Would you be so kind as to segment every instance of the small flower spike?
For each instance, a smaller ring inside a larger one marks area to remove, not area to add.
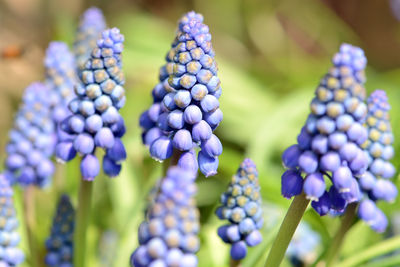
[[[231,257],[235,260],[240,260],[246,257],[247,251],[247,246],[255,246],[262,241],[262,236],[259,230],[263,227],[263,216],[261,206],[260,188],[258,178],[258,173],[255,164],[249,159],[245,159],[241,164],[236,174],[232,178],[227,191],[221,195],[221,201],[222,205],[215,211],[220,220],[229,220],[228,224],[221,226],[218,230],[218,234],[224,242],[232,245],[231,250]]]
[[[193,196],[197,190],[194,181],[196,177],[193,173],[176,166],[170,167],[165,178],[161,180],[157,196],[149,205],[146,212],[146,220],[139,227],[139,246],[132,254],[130,261],[132,267],[180,266],[181,267],[194,267],[199,263],[195,254],[198,250],[200,245],[198,236],[199,228],[199,213],[196,207]]]
[[[297,138],[298,144],[292,145],[283,153],[282,160],[287,170],[282,176],[282,193],[284,197],[289,198],[304,192],[307,198],[312,200],[312,206],[321,216],[326,214],[331,210],[342,212],[349,203],[360,201],[361,193],[357,181],[364,173],[368,166],[368,157],[361,147],[368,137],[367,132],[363,125],[367,112],[367,107],[365,103],[364,72],[366,61],[363,51],[359,48],[346,44],[342,44],[339,52],[332,58],[333,66],[321,81],[315,92],[315,96],[310,105],[311,113],[308,117],[305,124]],[[332,181],[327,184],[326,179]],[[332,184],[329,189],[328,184]]]
[[[382,90],[377,90],[372,93],[368,99],[368,112],[366,122],[366,126],[368,130],[368,138],[362,146],[368,155],[368,168],[366,173],[358,179],[359,184],[364,194],[364,198],[359,205],[358,214],[360,218],[370,225],[372,229],[378,232],[382,232],[386,229],[387,221],[385,214],[375,205],[375,201],[382,200],[389,202],[393,202],[397,195],[397,188],[390,180],[394,175],[396,171],[394,166],[390,162],[394,155],[393,140],[393,136],[389,118],[389,113],[390,107],[386,93]]]
[[[85,63],[85,68],[82,72],[82,84],[78,84],[75,88],[76,98],[69,103],[69,108],[72,114],[61,123],[61,128],[64,138],[60,139],[56,149],[56,155],[59,160],[63,162],[73,159],[77,153],[83,156],[81,163],[81,172],[84,180],[91,181],[99,174],[100,169],[100,165],[99,161],[95,155],[96,148],[103,148],[106,152],[103,158],[103,169],[106,174],[111,177],[117,176],[121,169],[121,162],[125,160],[126,156],[126,152],[121,139],[125,132],[125,127],[123,119],[118,110],[125,105],[124,77],[122,70],[121,53],[123,49],[123,44],[124,38],[117,28],[113,28],[104,31],[101,38],[97,41],[97,47],[93,50],[89,60]]]
[[[73,207],[68,196],[66,195],[62,195],[59,201],[51,230],[51,235],[46,241],[47,254],[45,258],[45,262],[46,266],[57,267],[73,267],[73,242],[74,224],[75,212]]]
[[[316,260],[317,255],[316,251],[321,241],[321,237],[317,232],[313,231],[307,223],[301,222],[299,226],[294,235],[292,240],[289,245],[287,250],[286,255],[290,260],[293,266],[296,267],[307,266]]]
[[[24,255],[22,251],[17,247],[20,241],[20,237],[17,230],[18,224],[16,213],[14,207],[12,196],[13,196],[13,191],[4,175],[0,173],[0,230],[0,266],[9,267],[16,266],[20,264],[24,261]]]
[[[79,75],[85,69],[85,65],[90,56],[92,51],[96,46],[97,40],[101,37],[101,33],[106,29],[106,24],[105,19],[101,10],[95,7],[90,7],[92,8],[87,9],[81,17],[74,44],[74,53],[76,58],[78,69]]]
[[[62,42],[51,42],[47,49],[44,63],[46,71],[46,84],[51,90],[51,94],[48,96],[51,100],[52,114],[52,118],[57,125],[68,116],[71,114],[68,108],[68,104],[74,97],[75,99],[74,87],[78,80],[75,71],[75,60],[73,55],[66,44]]]
[[[10,140],[6,147],[7,155],[5,162],[5,170],[4,174],[11,184],[17,183],[22,186],[35,185],[40,187],[44,187],[50,183],[54,170],[54,165],[50,158],[53,154],[56,141],[55,129],[55,125],[52,119],[49,96],[51,93],[48,87],[41,83],[35,82],[27,87],[23,97],[23,101],[15,118],[13,128],[9,134]]]
[[[160,69],[159,82],[153,90],[153,105],[141,115],[140,124],[143,130],[143,143],[149,147],[151,156],[158,161],[162,161],[172,156],[174,149],[183,152],[184,159],[178,163],[182,167],[187,167],[197,171],[198,166],[206,177],[216,175],[218,166],[218,157],[222,152],[222,145],[217,136],[212,133],[219,125],[223,116],[219,106],[219,98],[221,93],[220,81],[217,75],[217,66],[208,26],[203,23],[203,16],[194,12],[189,12],[180,19],[178,29],[178,33],[166,58],[166,64]],[[195,147],[201,147],[196,160]]]

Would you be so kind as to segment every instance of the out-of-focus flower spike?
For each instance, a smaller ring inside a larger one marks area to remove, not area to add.
[[[24,253],[17,247],[19,243],[20,237],[18,231],[17,232],[18,222],[13,201],[13,191],[9,183],[3,174],[0,174],[0,219],[2,223],[1,226],[1,235],[0,244],[1,248],[0,261],[0,266],[17,266],[24,261]]]
[[[46,84],[51,89],[51,93],[48,97],[51,99],[52,113],[52,117],[56,124],[60,123],[64,119],[71,114],[68,108],[68,104],[75,96],[74,87],[78,81],[76,74],[76,66],[74,57],[65,43],[56,41],[58,42],[51,42],[47,48],[44,63],[46,71]]]
[[[241,260],[247,255],[247,246],[254,246],[258,244],[262,241],[262,237],[259,231],[263,224],[263,219],[261,207],[261,203],[260,188],[258,178],[258,173],[255,164],[249,159],[245,159],[241,164],[236,174],[232,179],[227,190],[221,197],[221,205],[216,211],[217,216],[222,220],[228,220],[229,224],[222,226],[218,229],[218,234],[224,242],[232,245],[231,250],[231,257],[235,260]]]
[[[197,266],[197,258],[194,254],[198,251],[200,244],[197,236],[199,229],[199,214],[193,196],[196,191],[194,182],[195,178],[195,173],[191,170],[185,170],[176,166],[169,168],[166,176],[155,189],[151,191],[152,198],[146,210],[146,220],[139,226],[139,246],[132,254],[130,261],[131,267],[160,266]]]
[[[51,230],[50,237],[46,241],[46,247],[47,253],[45,258],[45,262],[46,266],[56,267],[57,266],[72,266],[73,262],[73,242],[74,226],[75,212],[73,207],[68,196],[66,195],[62,195],[58,203],[56,212],[55,213]]]
[[[382,211],[377,208],[371,208],[375,201],[382,200],[389,202],[393,202],[397,196],[398,192],[396,187],[390,179],[393,177],[396,171],[394,167],[390,162],[394,155],[393,140],[393,136],[389,118],[389,113],[390,107],[386,93],[382,90],[376,90],[368,97],[368,112],[365,124],[368,131],[368,139],[361,145],[368,154],[369,162],[367,172],[362,176],[358,180],[361,189],[364,194],[364,199],[361,203],[358,210],[358,216],[370,225],[372,229],[378,232],[383,232],[387,225],[387,220]],[[374,219],[371,218],[373,214]]]
[[[106,174],[111,177],[117,176],[121,170],[121,162],[126,159],[126,151],[121,139],[125,132],[125,127],[123,118],[119,113],[119,109],[122,108],[125,102],[125,98],[123,86],[124,82],[124,76],[122,70],[121,53],[123,49],[123,45],[124,37],[117,28],[104,30],[101,36],[82,70],[81,81],[75,88],[76,98],[69,102],[69,108],[72,114],[61,122],[59,131],[63,133],[64,139],[59,141],[56,150],[56,154],[59,160],[64,162],[73,159],[77,153],[83,156],[81,164],[81,170],[85,180],[92,180],[98,175],[100,168],[99,160],[94,155],[97,148],[103,148],[106,153],[103,159],[103,169]],[[97,13],[96,9],[89,12]]]
[[[106,26],[105,19],[102,12],[99,8],[95,7],[91,7],[85,11],[81,18],[78,29],[76,35],[74,45],[74,51],[77,63],[78,69],[80,73],[85,69],[85,65],[91,54],[96,45],[97,40],[101,37],[101,33],[105,30]]]
[[[5,167],[8,179],[11,184],[17,183],[23,186],[33,185],[44,187],[50,183],[54,172],[54,165],[50,159],[54,152],[56,138],[55,125],[52,118],[51,101],[49,97],[51,90],[42,83],[36,82],[28,86],[25,91],[23,98],[23,102],[20,107],[18,112],[15,117],[13,129],[9,133],[9,142],[7,145],[7,156],[5,162]]]

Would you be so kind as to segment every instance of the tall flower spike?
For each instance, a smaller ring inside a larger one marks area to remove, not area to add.
[[[56,150],[56,155],[60,161],[68,161],[75,157],[77,152],[83,156],[81,163],[81,172],[84,180],[92,181],[99,173],[100,169],[100,165],[99,161],[95,155],[95,151],[98,147],[103,148],[106,152],[103,158],[103,169],[106,174],[111,177],[117,176],[121,169],[121,162],[125,160],[126,156],[126,152],[123,144],[120,138],[125,134],[125,127],[123,119],[118,110],[124,106],[126,98],[123,86],[124,82],[124,76],[122,70],[121,53],[123,49],[123,45],[124,37],[117,28],[112,28],[104,31],[101,38],[97,41],[97,47],[93,50],[90,58],[86,63],[81,77],[82,84],[78,84],[75,88],[76,98],[69,103],[69,108],[73,115],[66,118],[61,124],[61,128],[64,132],[64,138],[59,141]]]
[[[263,225],[263,220],[261,204],[260,188],[258,178],[258,173],[255,164],[249,159],[245,159],[241,164],[236,174],[232,178],[227,191],[221,195],[221,201],[222,205],[216,211],[217,216],[222,220],[228,220],[230,223],[222,226],[218,229],[218,234],[224,242],[232,245],[230,255],[235,260],[241,260],[247,255],[247,246],[253,247],[262,241],[262,236],[259,231]]]
[[[143,129],[143,143],[150,147],[150,155],[158,161],[162,161],[172,156],[174,149],[185,153],[186,158],[179,163],[182,167],[187,166],[194,169],[198,166],[205,176],[215,175],[218,167],[218,157],[222,152],[222,145],[217,136],[212,133],[218,126],[222,119],[222,113],[219,107],[219,98],[222,91],[217,73],[217,65],[214,58],[215,54],[212,47],[208,26],[203,23],[203,16],[194,12],[189,12],[179,20],[178,33],[166,58],[166,64],[160,69],[159,82],[153,90],[153,105],[143,113],[140,119],[140,124]],[[193,148],[197,146],[201,148],[197,162]]]
[[[87,9],[81,17],[74,44],[74,51],[77,63],[79,75],[85,68],[85,63],[90,57],[91,52],[96,46],[96,41],[101,37],[101,33],[106,29],[106,24],[105,19],[102,12],[98,7],[92,7]]]
[[[321,238],[319,234],[311,229],[311,228],[306,222],[301,222],[293,237],[293,238],[289,245],[287,250],[286,255],[290,260],[294,267],[308,266],[316,260],[317,255],[316,251],[321,241]]]
[[[282,159],[285,166],[288,170],[282,175],[282,193],[287,199],[304,191],[308,199],[312,200],[312,207],[321,215],[325,215],[332,209],[338,211],[343,211],[348,203],[358,201],[361,196],[357,180],[365,171],[368,165],[368,159],[366,154],[360,146],[367,138],[367,132],[363,125],[367,111],[365,100],[365,90],[363,86],[365,81],[364,72],[366,61],[363,51],[359,48],[346,44],[342,44],[338,53],[334,56],[332,61],[334,65],[321,81],[315,92],[315,96],[311,103],[311,112],[297,139],[298,143],[288,148],[283,154]],[[330,190],[325,182],[326,178],[331,180],[332,184]],[[338,203],[345,203],[339,206]]]
[[[55,131],[55,125],[52,119],[51,108],[51,103],[49,98],[50,90],[43,83],[35,82],[27,87],[24,94],[23,101],[15,118],[13,128],[9,134],[10,140],[6,147],[7,155],[5,163],[5,175],[11,184],[17,183],[23,186],[33,185],[32,184],[43,187],[49,184],[54,172],[54,165],[50,158],[53,154],[56,140]]]
[[[198,236],[199,228],[199,214],[193,196],[196,191],[196,187],[194,181],[196,177],[193,172],[185,170],[176,166],[170,167],[165,178],[161,180],[158,194],[147,209],[145,221],[139,227],[139,246],[133,253],[130,261],[132,267],[159,266],[172,266],[193,267],[197,266],[197,258],[195,254],[198,250],[200,245]]]
[[[358,211],[358,216],[371,226],[371,228],[378,232],[382,232],[386,229],[387,221],[385,214],[375,205],[375,201],[382,200],[389,202],[393,202],[397,195],[397,188],[390,180],[394,175],[396,171],[394,166],[390,162],[394,155],[393,140],[393,136],[389,118],[389,113],[390,107],[386,93],[382,90],[377,90],[372,93],[368,99],[368,112],[366,122],[366,126],[368,130],[368,138],[362,146],[368,154],[368,167],[367,171],[358,181],[365,196],[360,205]]]
[[[20,241],[20,237],[18,231],[17,233],[18,222],[16,214],[14,207],[12,196],[13,196],[13,191],[4,175],[0,173],[0,223],[0,238],[0,266],[16,266],[20,264],[24,261],[24,255],[22,251],[17,247]]]
[[[66,44],[62,42],[51,42],[47,48],[45,60],[44,62],[46,71],[46,84],[51,90],[51,94],[49,97],[51,100],[52,110],[52,119],[58,124],[70,114],[68,107],[68,103],[75,97],[74,87],[77,82],[75,59],[73,55]]]
[[[46,244],[47,254],[45,258],[45,262],[46,266],[52,266],[56,267],[63,266],[72,266],[73,252],[73,238],[74,226],[75,212],[73,207],[68,196],[66,195],[62,195],[57,206],[56,213],[53,220],[50,237],[46,240]]]

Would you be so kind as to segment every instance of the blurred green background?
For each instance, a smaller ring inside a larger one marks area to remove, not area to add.
[[[264,1],[260,0],[138,0],[92,1],[70,0],[1,0],[0,5],[0,50],[2,54],[0,61],[0,156],[3,160],[7,135],[24,89],[31,81],[44,79],[43,56],[49,40],[61,40],[72,44],[80,14],[88,7],[95,5],[103,10],[109,27],[119,27],[127,39],[123,58],[126,77],[127,104],[122,110],[128,129],[124,139],[129,154],[120,177],[111,180],[101,176],[96,179],[92,217],[89,233],[88,266],[128,266],[129,255],[137,245],[137,228],[142,218],[146,194],[161,173],[161,165],[150,159],[147,149],[141,144],[138,117],[151,103],[150,91],[157,82],[158,71],[174,37],[176,22],[185,11],[194,10],[203,14],[212,34],[223,90],[221,101],[224,119],[217,132],[224,145],[218,176],[206,179],[199,175],[197,200],[201,213],[201,249],[198,254],[200,267],[227,266],[229,249],[215,234],[217,227],[222,224],[213,214],[218,202],[219,196],[244,157],[251,157],[258,166],[265,207],[264,243],[251,249],[242,266],[262,266],[269,246],[276,232],[276,228],[290,203],[280,195],[280,176],[283,170],[280,160],[281,152],[294,142],[309,111],[309,104],[319,80],[330,66],[330,58],[344,41],[365,49],[368,60],[366,89],[369,93],[378,88],[386,90],[392,107],[391,115],[395,138],[399,141],[400,67],[400,25],[396,17],[400,6],[385,0],[305,0],[301,1],[279,0]],[[49,230],[56,203],[56,192],[50,188],[42,191],[36,189],[36,223],[34,237],[41,246],[40,258],[45,254],[43,245]],[[355,254],[386,237],[375,233],[359,221],[349,233],[341,253],[342,258]],[[338,218],[321,218],[309,209],[304,218],[321,236],[321,245],[316,255],[326,247],[339,222]],[[66,191],[76,205],[79,176],[78,162],[75,160],[59,170]],[[400,209],[397,203],[379,205],[386,211],[389,218]],[[27,254],[25,266],[29,266],[30,259],[24,230],[21,226],[23,248]],[[16,200],[22,221],[21,191],[17,189]],[[396,154],[400,155],[399,142],[395,142]],[[399,168],[400,156],[392,162]],[[290,266],[289,262],[284,262],[283,266]]]

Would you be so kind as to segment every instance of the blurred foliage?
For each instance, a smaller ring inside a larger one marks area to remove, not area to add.
[[[393,59],[386,63],[376,55],[389,53],[386,49],[369,43],[374,37],[364,38],[370,22],[365,20],[365,28],[351,20],[351,13],[357,22],[371,13],[390,22],[390,31],[380,32],[376,37],[388,36],[386,40],[399,40],[400,27],[390,12],[386,1],[379,1],[379,9],[368,1],[369,10],[353,10],[350,3],[340,7],[332,1],[307,0],[303,1],[219,0],[165,1],[157,0],[132,2],[120,0],[93,2],[103,8],[109,25],[119,27],[126,38],[126,48],[123,59],[126,76],[127,104],[122,110],[128,129],[124,141],[127,145],[128,157],[120,177],[113,179],[98,177],[95,182],[92,219],[89,231],[89,266],[128,266],[129,256],[137,244],[137,228],[142,219],[147,193],[162,174],[162,166],[149,158],[147,149],[141,144],[138,116],[151,102],[150,92],[157,81],[158,71],[174,37],[175,21],[187,10],[194,9],[204,15],[212,33],[223,89],[221,100],[224,119],[217,131],[224,145],[218,176],[206,179],[202,175],[198,179],[198,204],[201,211],[201,235],[202,247],[199,253],[200,266],[215,267],[227,266],[229,250],[215,234],[220,223],[213,214],[221,193],[244,157],[251,157],[258,166],[263,197],[267,205],[265,209],[266,226],[263,230],[264,240],[260,246],[251,249],[243,267],[262,266],[271,242],[290,202],[280,196],[280,177],[283,171],[280,159],[281,152],[294,142],[309,111],[309,103],[320,78],[330,66],[330,59],[343,41],[367,48],[367,56],[372,55],[376,63],[367,67],[367,92],[379,87],[387,91],[392,108],[391,117],[396,140],[400,140],[400,92],[397,88],[400,83],[400,68]],[[0,130],[2,158],[8,132],[22,89],[33,79],[42,79],[42,53],[37,53],[35,61],[25,57],[38,46],[43,50],[49,41],[56,39],[72,43],[79,13],[92,2],[71,1],[70,5],[60,1],[33,1],[31,14],[7,0],[0,5],[0,50],[10,43],[20,44],[26,49],[21,58],[0,60],[0,70],[9,70],[10,66],[17,71],[0,76],[0,104],[3,122]],[[51,220],[60,190],[69,193],[76,204],[79,176],[78,162],[75,160],[58,171],[54,187],[43,191],[36,190],[36,222],[35,238],[39,244],[43,244],[49,232]],[[386,237],[375,233],[364,223],[358,222],[349,232],[341,253],[341,259],[356,254]],[[320,218],[313,210],[307,210],[304,219],[321,234],[322,246],[326,248],[341,219],[328,217]],[[399,202],[389,204],[383,203],[382,207],[389,217],[398,209]],[[22,221],[22,195],[20,190],[16,190],[17,207]],[[114,249],[104,249],[105,245],[100,243],[109,240],[111,230]],[[24,16],[24,20],[15,22],[6,14],[7,10],[18,17]],[[37,34],[25,35],[24,25]],[[400,155],[400,142],[395,142],[396,155]],[[21,79],[21,67],[30,79]],[[23,234],[23,250],[27,250],[26,235]],[[400,167],[400,156],[394,160],[395,167]],[[101,258],[114,262],[100,263]],[[37,22],[28,26],[29,18]],[[46,17],[51,23],[40,23]],[[378,25],[370,33],[376,34]],[[287,261],[281,266],[291,266]],[[18,0],[19,4],[30,1]],[[41,257],[45,253],[42,245]],[[29,266],[29,255],[25,266]]]

